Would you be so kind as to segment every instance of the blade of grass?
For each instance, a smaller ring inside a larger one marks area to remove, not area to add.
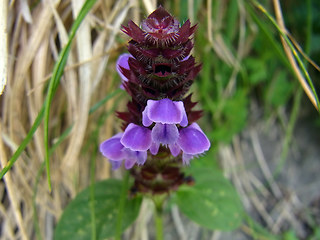
[[[89,205],[91,213],[91,240],[95,240],[97,239],[96,226],[95,204],[95,178],[96,160],[96,155],[97,151],[93,151],[93,153],[90,162],[90,200]],[[98,144],[96,141],[94,144],[94,148],[97,149],[98,149]]]
[[[41,165],[36,177],[36,181],[33,190],[33,209],[34,225],[36,230],[36,234],[38,239],[41,240],[42,238],[40,231],[39,223],[37,215],[36,200],[37,193],[41,175],[43,172],[45,168],[45,163],[44,161]],[[118,89],[106,95],[102,100],[101,100],[95,104],[90,108],[89,114],[91,114],[95,112],[95,111],[109,100],[116,96],[120,93],[124,93],[124,91],[120,89]],[[50,149],[49,152],[49,156],[51,156],[54,151],[67,137],[71,131],[73,127],[73,125],[71,125],[62,133],[58,139]],[[96,230],[94,206],[93,204],[94,202],[94,195],[91,195],[91,203],[92,228],[92,239],[96,239]],[[91,161],[91,184],[92,188],[91,190],[91,194],[94,194],[94,179],[95,163],[94,161],[95,157],[93,157]],[[103,118],[104,121],[108,115],[109,116],[114,110],[115,109],[111,109]],[[96,138],[94,139],[97,139],[97,135],[96,133]],[[97,129],[97,133],[99,132]]]
[[[42,163],[39,170],[38,170],[35,183],[33,189],[32,203],[33,209],[33,220],[36,233],[37,238],[38,240],[42,240],[43,239],[41,234],[39,222],[37,215],[38,215],[37,210],[36,202],[36,198],[38,190],[38,186],[40,181],[40,178],[45,168],[45,162],[42,162]]]
[[[95,104],[90,108],[89,113],[90,114],[94,113],[94,112],[109,100],[116,96],[120,93],[123,93],[123,90],[119,89],[117,89],[109,94],[101,100]],[[57,140],[52,146],[49,151],[49,156],[51,156],[51,155],[55,150],[69,135],[73,127],[73,125],[71,125],[63,132]]]
[[[41,122],[44,115],[44,103],[38,115],[33,124],[26,137],[19,146],[18,148],[10,159],[7,163],[3,168],[0,173],[0,179],[2,179],[5,174],[9,171],[15,162],[24,150],[32,138],[35,132],[39,126]]]
[[[107,95],[107,96],[92,106],[89,111],[89,114],[93,113],[95,111],[103,105],[109,100],[120,93],[124,93],[125,92],[121,89],[116,89],[116,90]]]
[[[69,35],[69,39],[66,45],[63,49],[59,56],[59,58],[54,68],[52,76],[50,80],[46,99],[44,109],[44,135],[45,157],[46,167],[48,183],[49,191],[51,191],[50,165],[49,162],[49,113],[52,100],[55,93],[60,82],[61,77],[64,71],[64,67],[65,67],[70,50],[72,41],[82,21],[89,11],[90,11],[96,0],[87,0],[78,15],[73,24]]]
[[[71,43],[82,21],[94,4],[97,0],[87,0],[80,12],[73,25],[70,32],[70,36],[67,45],[63,49],[59,56],[59,58],[55,65],[52,76],[50,80],[47,97],[32,126],[26,137],[19,146],[18,148],[8,162],[3,168],[0,173],[0,179],[10,170],[14,163],[25,149],[28,143],[29,143],[40,124],[44,115],[49,113],[50,104],[54,94],[58,86],[65,67],[69,51],[70,51]],[[47,123],[45,125],[45,143],[48,143],[48,114],[46,118]],[[46,144],[46,161],[47,171],[49,166],[48,155],[49,155],[48,144]],[[49,188],[51,191],[51,184],[49,175],[50,173],[48,170],[48,178]]]
[[[271,22],[275,27],[280,34],[290,51],[286,52],[295,74],[297,77],[304,90],[312,103],[317,110],[319,111],[319,107],[320,105],[318,97],[313,83],[308,72],[305,67],[300,57],[297,53],[297,51],[292,43],[288,37],[285,31],[281,28],[277,22],[268,12],[262,5],[255,0],[251,0],[251,1],[255,7],[256,6]],[[301,69],[307,80],[307,82],[300,72],[300,68]],[[298,62],[299,68],[296,64],[295,59]],[[280,10],[278,6],[276,9]],[[293,54],[293,57],[290,55]]]
[[[265,23],[259,19],[259,18],[255,13],[250,5],[246,2],[245,2],[247,7],[248,8],[246,8],[255,22],[262,31],[262,32],[266,37],[266,38],[270,43],[274,49],[276,53],[285,65],[289,68],[291,68],[291,66],[282,49],[281,45],[276,40],[273,36]]]
[[[95,181],[96,159],[96,154],[98,149],[99,143],[97,142],[100,129],[104,124],[107,117],[109,117],[115,110],[118,102],[117,100],[115,106],[106,112],[101,115],[98,120],[96,129],[93,132],[91,136],[92,140],[89,140],[91,146],[93,145],[94,149],[93,154],[91,157],[90,164],[90,200],[89,204],[91,215],[91,238],[92,240],[96,240],[97,238],[97,229],[96,220],[95,199]],[[117,89],[106,97],[97,103],[92,107],[91,108],[89,112],[91,113],[93,112],[100,106],[118,93],[121,92],[125,92],[120,90],[122,89]],[[118,99],[121,98],[121,94],[118,98]]]
[[[294,96],[292,111],[291,112],[289,121],[284,140],[281,154],[280,159],[277,165],[275,173],[275,177],[277,177],[282,171],[286,161],[295,126],[300,108],[301,103],[302,93],[303,93],[301,88],[299,88]],[[307,0],[306,2],[307,6],[307,11],[306,32],[306,36],[305,40],[306,42],[305,47],[306,55],[310,53],[311,44],[312,28],[312,13],[311,0]],[[308,60],[308,59],[307,58],[304,62],[307,66]]]

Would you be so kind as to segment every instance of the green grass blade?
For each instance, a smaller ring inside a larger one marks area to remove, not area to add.
[[[109,100],[120,93],[124,93],[125,92],[121,89],[116,89],[116,90],[107,95],[107,96],[92,106],[89,111],[89,114],[93,113],[95,111],[103,105]]]
[[[39,113],[27,135],[13,155],[8,162],[3,168],[0,173],[0,179],[2,179],[5,174],[9,171],[15,162],[24,150],[32,138],[35,132],[39,126],[41,122],[44,115],[44,105],[43,105]]]
[[[95,179],[96,161],[96,157],[97,151],[93,151],[93,154],[90,160],[90,200],[89,204],[91,215],[91,240],[96,240],[97,238],[97,233],[95,209]],[[95,149],[98,149],[98,145],[99,144],[95,143],[94,144]]]
[[[96,0],[87,0],[84,4],[77,17],[74,22],[70,32],[69,39],[66,45],[63,49],[59,56],[59,58],[54,68],[52,76],[49,83],[48,91],[45,103],[44,112],[44,136],[45,154],[45,158],[47,175],[49,190],[51,191],[50,169],[49,158],[49,113],[52,100],[58,86],[66,64],[69,53],[71,48],[71,44],[76,32],[85,16],[90,11]]]
[[[319,99],[317,94],[313,83],[308,72],[305,67],[304,63],[303,62],[298,54],[296,49],[288,37],[286,33],[282,31],[280,27],[276,21],[260,3],[255,0],[252,0],[252,2],[270,21],[275,27],[281,36],[285,41],[288,45],[293,55],[299,66],[306,78],[313,95],[313,97],[317,106],[316,105],[318,112],[319,110],[320,104]]]
[[[265,22],[261,21],[252,8],[251,5],[250,5],[246,2],[247,9],[250,15],[266,37],[266,38],[274,49],[276,53],[280,59],[288,68],[292,68],[292,67],[283,50],[280,43],[276,40],[268,28],[267,24]]]
[[[13,155],[8,162],[3,168],[0,173],[0,180],[5,175],[7,171],[9,171],[15,162],[24,150],[32,138],[35,132],[39,126],[45,114],[48,114],[50,103],[48,103],[48,100],[52,100],[52,98],[59,84],[66,63],[72,40],[74,37],[76,32],[79,27],[81,22],[97,0],[87,0],[80,12],[71,29],[70,36],[67,44],[62,51],[58,60],[54,68],[52,77],[51,77],[49,86],[48,90],[48,94],[44,103],[40,111],[39,112],[37,117],[27,135]],[[48,143],[48,122],[46,127],[45,125],[45,142]],[[49,153],[48,148],[48,144],[46,146],[46,159],[48,159],[48,155]],[[47,171],[50,162],[46,161],[47,165]],[[51,190],[51,185],[49,181],[49,186]],[[50,174],[50,172],[47,173]]]
[[[285,136],[283,143],[282,151],[280,156],[280,160],[278,162],[274,176],[277,177],[283,170],[284,165],[285,167],[285,162],[287,158],[291,141],[292,141],[293,132],[295,128],[296,123],[301,104],[302,92],[303,94],[302,88],[299,88],[294,96],[293,102],[293,106],[291,112]],[[312,30],[312,13],[311,0],[306,0],[307,9],[306,30],[305,51],[308,56],[310,54]],[[305,58],[304,64],[307,66],[308,63]]]
[[[124,93],[124,91],[120,89],[116,89],[116,90],[108,94],[101,100],[95,104],[90,108],[89,113],[90,114],[94,113],[97,109],[104,105],[107,101],[118,95],[120,93]],[[54,151],[69,135],[73,127],[73,125],[71,125],[61,134],[57,140],[51,147],[49,151],[49,156],[51,156],[51,155]]]
[[[41,240],[41,237],[39,223],[37,216],[36,199],[38,186],[40,182],[40,177],[43,172],[45,168],[45,162],[43,162],[37,174],[36,181],[33,190],[33,205],[34,225],[36,230],[37,238]],[[122,90],[118,89],[108,94],[101,100],[90,108],[89,114],[93,113],[100,107],[109,100],[111,99],[118,94],[125,92]],[[49,151],[49,156],[51,156],[56,148],[67,138],[71,131],[73,127],[73,125],[71,125],[61,134],[56,142],[51,147]],[[94,196],[91,195],[92,199],[91,200],[93,205],[91,205],[92,209],[92,239],[96,239],[95,230],[96,228],[94,210]],[[94,194],[94,186],[95,182],[94,181],[95,161],[95,157],[92,157],[91,164],[91,181],[92,191]]]
[[[33,189],[32,203],[33,209],[33,215],[34,227],[36,232],[37,240],[42,240],[41,232],[40,230],[40,226],[38,218],[38,214],[36,202],[36,198],[38,190],[38,186],[40,181],[41,176],[44,170],[45,164],[45,162],[42,162],[42,163],[39,170],[38,170],[35,183]]]

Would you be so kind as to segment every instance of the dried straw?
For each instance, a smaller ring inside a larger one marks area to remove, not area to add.
[[[43,126],[39,127],[25,151],[15,163],[13,168],[5,175],[4,181],[0,186],[0,199],[7,199],[0,204],[0,220],[2,224],[1,239],[33,239],[36,233],[34,226],[33,206],[35,203],[37,216],[41,236],[47,238],[52,236],[54,226],[71,197],[89,184],[90,180],[89,162],[98,149],[92,147],[89,136],[96,128],[96,123],[103,112],[108,111],[114,106],[114,99],[110,100],[104,110],[100,109],[89,116],[89,110],[91,106],[119,86],[113,80],[114,75],[105,72],[114,73],[115,56],[120,54],[119,50],[124,50],[124,44],[118,44],[117,37],[120,32],[120,27],[128,16],[130,10],[135,5],[133,1],[121,0],[113,4],[109,1],[98,1],[83,22],[75,37],[64,74],[51,106],[49,127],[50,137],[50,146],[56,142],[67,128],[73,126],[68,136],[55,150],[50,158],[50,166],[53,186],[52,193],[49,193],[45,175],[40,170],[44,159]],[[1,1],[0,6],[1,30],[0,61],[0,77],[5,80],[7,74],[8,82],[5,92],[1,97],[0,142],[0,159],[2,167],[6,165],[8,158],[17,148],[26,135],[37,116],[45,99],[47,82],[59,53],[68,40],[68,32],[84,1],[70,1],[48,0],[41,2],[31,8],[28,1],[24,0],[15,2]],[[109,163],[97,154],[97,179],[104,179],[109,177]],[[105,139],[114,134],[115,122],[108,119],[101,132],[101,138]],[[5,46],[6,32],[9,39],[9,46]],[[86,152],[82,150],[91,145]],[[37,192],[33,189],[37,185]],[[7,63],[7,50],[9,58]]]

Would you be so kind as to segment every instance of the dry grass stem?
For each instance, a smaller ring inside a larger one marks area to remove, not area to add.
[[[0,4],[0,43],[1,41],[0,48],[0,97],[4,90],[7,80],[7,73],[8,57],[7,30],[7,20],[8,2],[7,0],[3,0]]]
[[[31,142],[15,164],[13,169],[6,175],[4,185],[0,185],[1,198],[6,191],[10,203],[6,205],[0,204],[0,215],[3,229],[1,238],[8,239],[30,239],[34,235],[33,204],[37,205],[37,216],[42,237],[49,238],[53,233],[53,228],[63,209],[72,196],[89,184],[89,174],[88,167],[93,149],[89,151],[82,151],[88,144],[89,134],[96,130],[96,123],[103,111],[99,110],[90,117],[88,113],[91,106],[113,91],[119,85],[114,83],[114,75],[105,72],[114,73],[114,56],[124,50],[125,44],[118,41],[117,37],[120,32],[120,26],[127,17],[134,2],[122,0],[113,5],[108,2],[98,1],[92,10],[82,23],[81,27],[77,33],[69,55],[65,72],[51,106],[49,128],[51,145],[57,141],[61,135],[68,127],[73,126],[73,130],[69,134],[68,138],[61,143],[50,158],[50,165],[53,187],[53,194],[49,194],[45,174],[39,174],[39,183],[35,181],[44,157],[43,132],[43,125],[38,128]],[[5,166],[7,159],[2,155],[11,156],[24,138],[35,120],[44,101],[48,79],[51,75],[52,69],[61,49],[68,42],[68,33],[73,20],[78,13],[84,1],[62,1],[48,0],[38,3],[31,11],[28,2],[24,0],[20,3],[12,1],[8,11],[8,47],[0,50],[9,50],[7,72],[1,71],[1,79],[5,74],[9,75],[6,90],[2,96],[2,113],[0,121],[1,129],[1,166]],[[100,157],[97,161],[97,179],[104,179],[109,177],[109,164]],[[108,123],[103,126],[101,137],[105,139],[114,133],[114,119],[110,122],[108,117]],[[3,5],[8,1],[1,1],[1,20],[5,18]],[[116,102],[111,99],[106,106],[108,112]],[[31,199],[35,193],[33,187],[38,184],[35,204]],[[1,53],[1,66],[4,66],[5,55]],[[6,31],[1,24],[0,31]],[[109,63],[110,55],[113,60]]]
[[[134,234],[129,234],[128,238],[126,239],[133,240],[148,240],[149,238],[148,223],[149,225],[151,218],[152,220],[152,212],[151,210],[153,206],[153,202],[149,199],[143,199],[143,200],[138,218],[137,218],[134,229]]]
[[[255,155],[258,163],[261,169],[263,174],[267,181],[270,185],[271,189],[273,193],[277,198],[281,198],[282,196],[281,192],[273,177],[271,172],[267,164],[264,156],[262,150],[257,133],[255,130],[251,130],[250,133],[252,143]]]
[[[21,214],[21,210],[19,206],[20,198],[22,197],[23,199],[23,193],[22,196],[20,194],[23,192],[17,191],[16,186],[12,178],[12,176],[11,171],[4,176],[4,180],[6,187],[6,188],[8,195],[9,200],[13,209],[13,213],[15,218],[21,235],[21,239],[28,240],[28,237],[26,229],[25,222],[24,222]],[[7,159],[3,145],[2,139],[0,137],[0,160],[1,166],[5,166],[7,162]],[[2,132],[2,127],[0,122],[0,132]]]
[[[316,109],[319,111],[315,96],[314,96],[312,91],[301,71],[295,59],[294,54],[296,55],[296,53],[293,53],[288,45],[281,35],[282,46],[283,45],[285,52],[292,67],[300,83],[307,95],[310,100]],[[284,22],[282,14],[282,12],[279,0],[273,0],[273,3],[275,11],[277,22],[282,32],[288,35],[287,32]]]
[[[147,11],[147,14],[149,14],[155,10],[157,6],[156,5],[156,0],[143,0],[144,5]]]
[[[176,230],[178,234],[180,240],[186,240],[187,238],[186,231],[183,223],[180,216],[179,210],[177,206],[173,206],[171,210],[171,213],[175,227]]]

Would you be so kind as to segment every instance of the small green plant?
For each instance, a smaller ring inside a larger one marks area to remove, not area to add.
[[[163,239],[166,226],[163,221],[167,206],[176,205],[183,215],[208,231],[233,231],[239,229],[254,239],[277,239],[292,240],[299,239],[298,233],[292,230],[276,233],[271,232],[270,224],[266,227],[246,214],[242,202],[243,198],[224,175],[219,162],[219,148],[239,141],[238,135],[251,124],[248,120],[251,114],[257,114],[268,121],[275,117],[285,131],[281,155],[273,175],[278,176],[283,170],[304,90],[317,110],[319,103],[315,86],[307,69],[309,62],[318,67],[306,56],[317,51],[310,47],[319,34],[312,34],[311,0],[306,3],[307,8],[303,12],[307,16],[304,53],[290,34],[284,28],[279,20],[279,14],[272,15],[267,2],[233,0],[227,1],[178,1],[167,1],[166,9],[173,9],[174,17],[161,6],[138,26],[131,20],[120,28],[131,38],[126,44],[123,37],[115,36],[114,31],[106,34],[117,42],[115,50],[110,45],[100,58],[107,54],[111,67],[106,70],[112,81],[102,83],[109,86],[107,93],[96,89],[99,100],[85,111],[94,123],[87,128],[84,142],[78,152],[91,159],[80,167],[89,176],[84,189],[78,192],[80,175],[71,180],[74,185],[73,197],[63,211],[55,227],[54,239],[121,239],[125,230],[134,224],[139,214],[144,198],[153,201],[155,232],[157,239]],[[67,149],[63,145],[76,129],[76,121],[65,124],[66,112],[63,98],[57,99],[62,77],[67,71],[66,66],[73,43],[81,23],[98,1],[87,0],[72,24],[66,45],[61,48],[49,80],[45,86],[43,105],[22,142],[17,147],[10,159],[2,168],[0,174],[1,180],[23,153],[32,156],[32,151],[26,151],[37,131],[43,127],[44,137],[44,158],[35,177],[32,200],[35,232],[39,240],[43,237],[38,209],[39,185],[42,177],[48,181],[48,189],[52,196],[58,191],[63,191],[65,186],[56,190],[51,182],[52,164],[49,160],[58,152],[63,152]],[[102,161],[102,155],[108,158],[113,170],[124,167],[122,179],[96,180],[97,160]],[[108,139],[102,131],[108,120],[116,114],[122,122],[114,122],[108,131],[113,134],[115,129],[119,133]],[[112,7],[116,9],[123,8],[115,22],[121,22],[130,7],[121,0]],[[58,99],[62,110],[55,117],[51,109]],[[315,226],[308,239],[319,239],[319,228]],[[248,169],[239,169],[235,166],[227,166],[227,170],[241,173]],[[94,28],[92,34],[97,40],[101,26]],[[284,108],[288,113],[288,122],[283,116]],[[96,16],[91,19],[96,25],[100,16]],[[125,44],[130,54],[122,54]],[[252,112],[257,106],[261,113]],[[127,106],[123,105],[124,100],[128,100]],[[114,67],[115,58],[119,60]],[[303,87],[299,86],[296,76]],[[56,137],[50,136],[58,133]]]

